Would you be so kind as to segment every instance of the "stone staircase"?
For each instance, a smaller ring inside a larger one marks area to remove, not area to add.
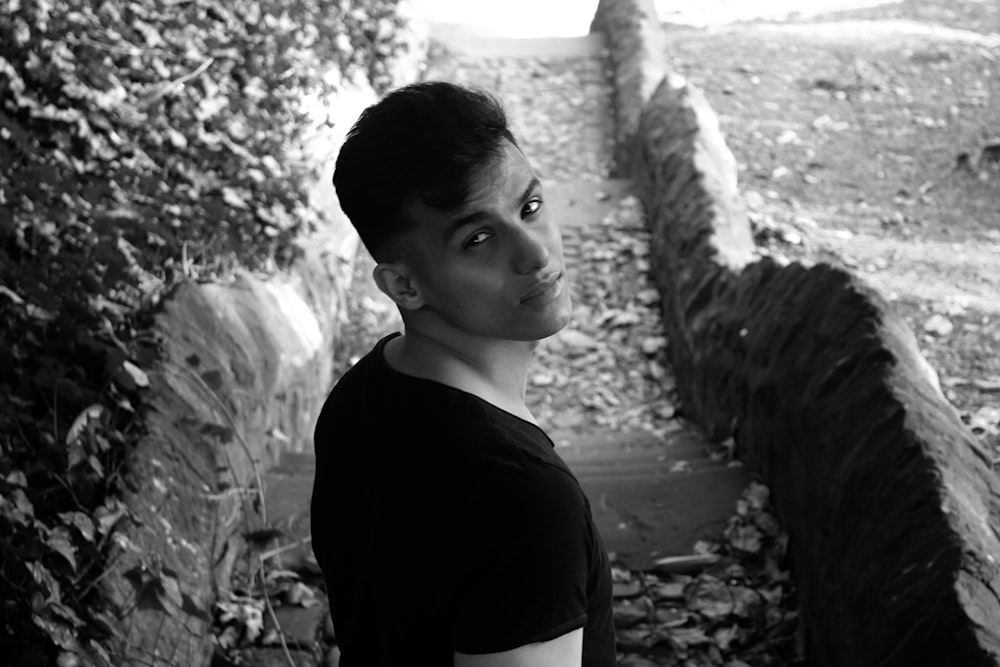
[[[610,106],[611,89],[605,74],[603,43],[599,35],[576,38],[526,39],[482,38],[453,25],[434,33],[439,45],[426,78],[444,78],[488,87],[505,104],[521,146],[543,177],[548,204],[566,229],[599,226],[622,198],[630,195],[630,182],[612,177],[613,113]],[[562,431],[546,429],[589,498],[596,523],[609,552],[632,569],[643,569],[662,556],[689,554],[697,540],[720,532],[750,478],[745,469],[717,444],[713,444],[681,419],[670,419],[655,433],[644,430],[611,430],[588,426]],[[315,468],[312,453],[289,453],[264,476],[267,523],[284,531],[281,567],[316,572],[310,542],[309,504]],[[287,617],[296,637],[322,637],[322,615],[306,609]],[[586,89],[581,93],[571,78],[546,78],[538,73],[573,71],[584,71]],[[286,664],[286,659],[278,651],[255,652],[252,664]],[[569,118],[582,129],[568,132],[549,125]],[[388,332],[371,332],[374,339]],[[531,92],[543,86],[541,95]]]

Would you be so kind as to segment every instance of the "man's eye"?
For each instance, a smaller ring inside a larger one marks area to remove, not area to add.
[[[540,210],[542,205],[542,201],[538,199],[534,199],[526,203],[522,209],[522,216],[527,217],[533,215]]]
[[[463,247],[473,247],[481,244],[490,238],[492,234],[488,232],[477,232],[468,238],[465,243]]]

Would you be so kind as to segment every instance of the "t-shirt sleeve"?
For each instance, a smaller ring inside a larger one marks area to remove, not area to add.
[[[526,644],[550,640],[582,626],[586,623],[588,555],[588,527],[582,493],[570,473],[547,463],[523,460],[479,466],[468,478],[459,502],[458,524],[453,533],[455,537],[452,622],[454,650],[464,653],[488,653],[510,650]]]

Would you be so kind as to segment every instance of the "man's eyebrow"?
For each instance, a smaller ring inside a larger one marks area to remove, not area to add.
[[[450,238],[462,228],[468,225],[474,224],[488,216],[487,212],[481,210],[477,210],[455,219],[448,224],[445,231],[445,239]],[[541,187],[541,183],[538,177],[533,177],[526,188],[520,199],[521,202],[527,200],[535,190]]]

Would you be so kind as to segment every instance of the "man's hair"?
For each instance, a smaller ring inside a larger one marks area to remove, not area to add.
[[[363,112],[348,134],[338,156],[333,180],[341,205],[371,254],[377,259],[393,237],[406,230],[409,222],[404,215],[404,206],[418,200],[436,209],[447,210],[460,206],[469,196],[475,176],[500,156],[505,139],[516,145],[502,106],[494,97],[482,91],[444,82],[424,82],[397,89]]]

